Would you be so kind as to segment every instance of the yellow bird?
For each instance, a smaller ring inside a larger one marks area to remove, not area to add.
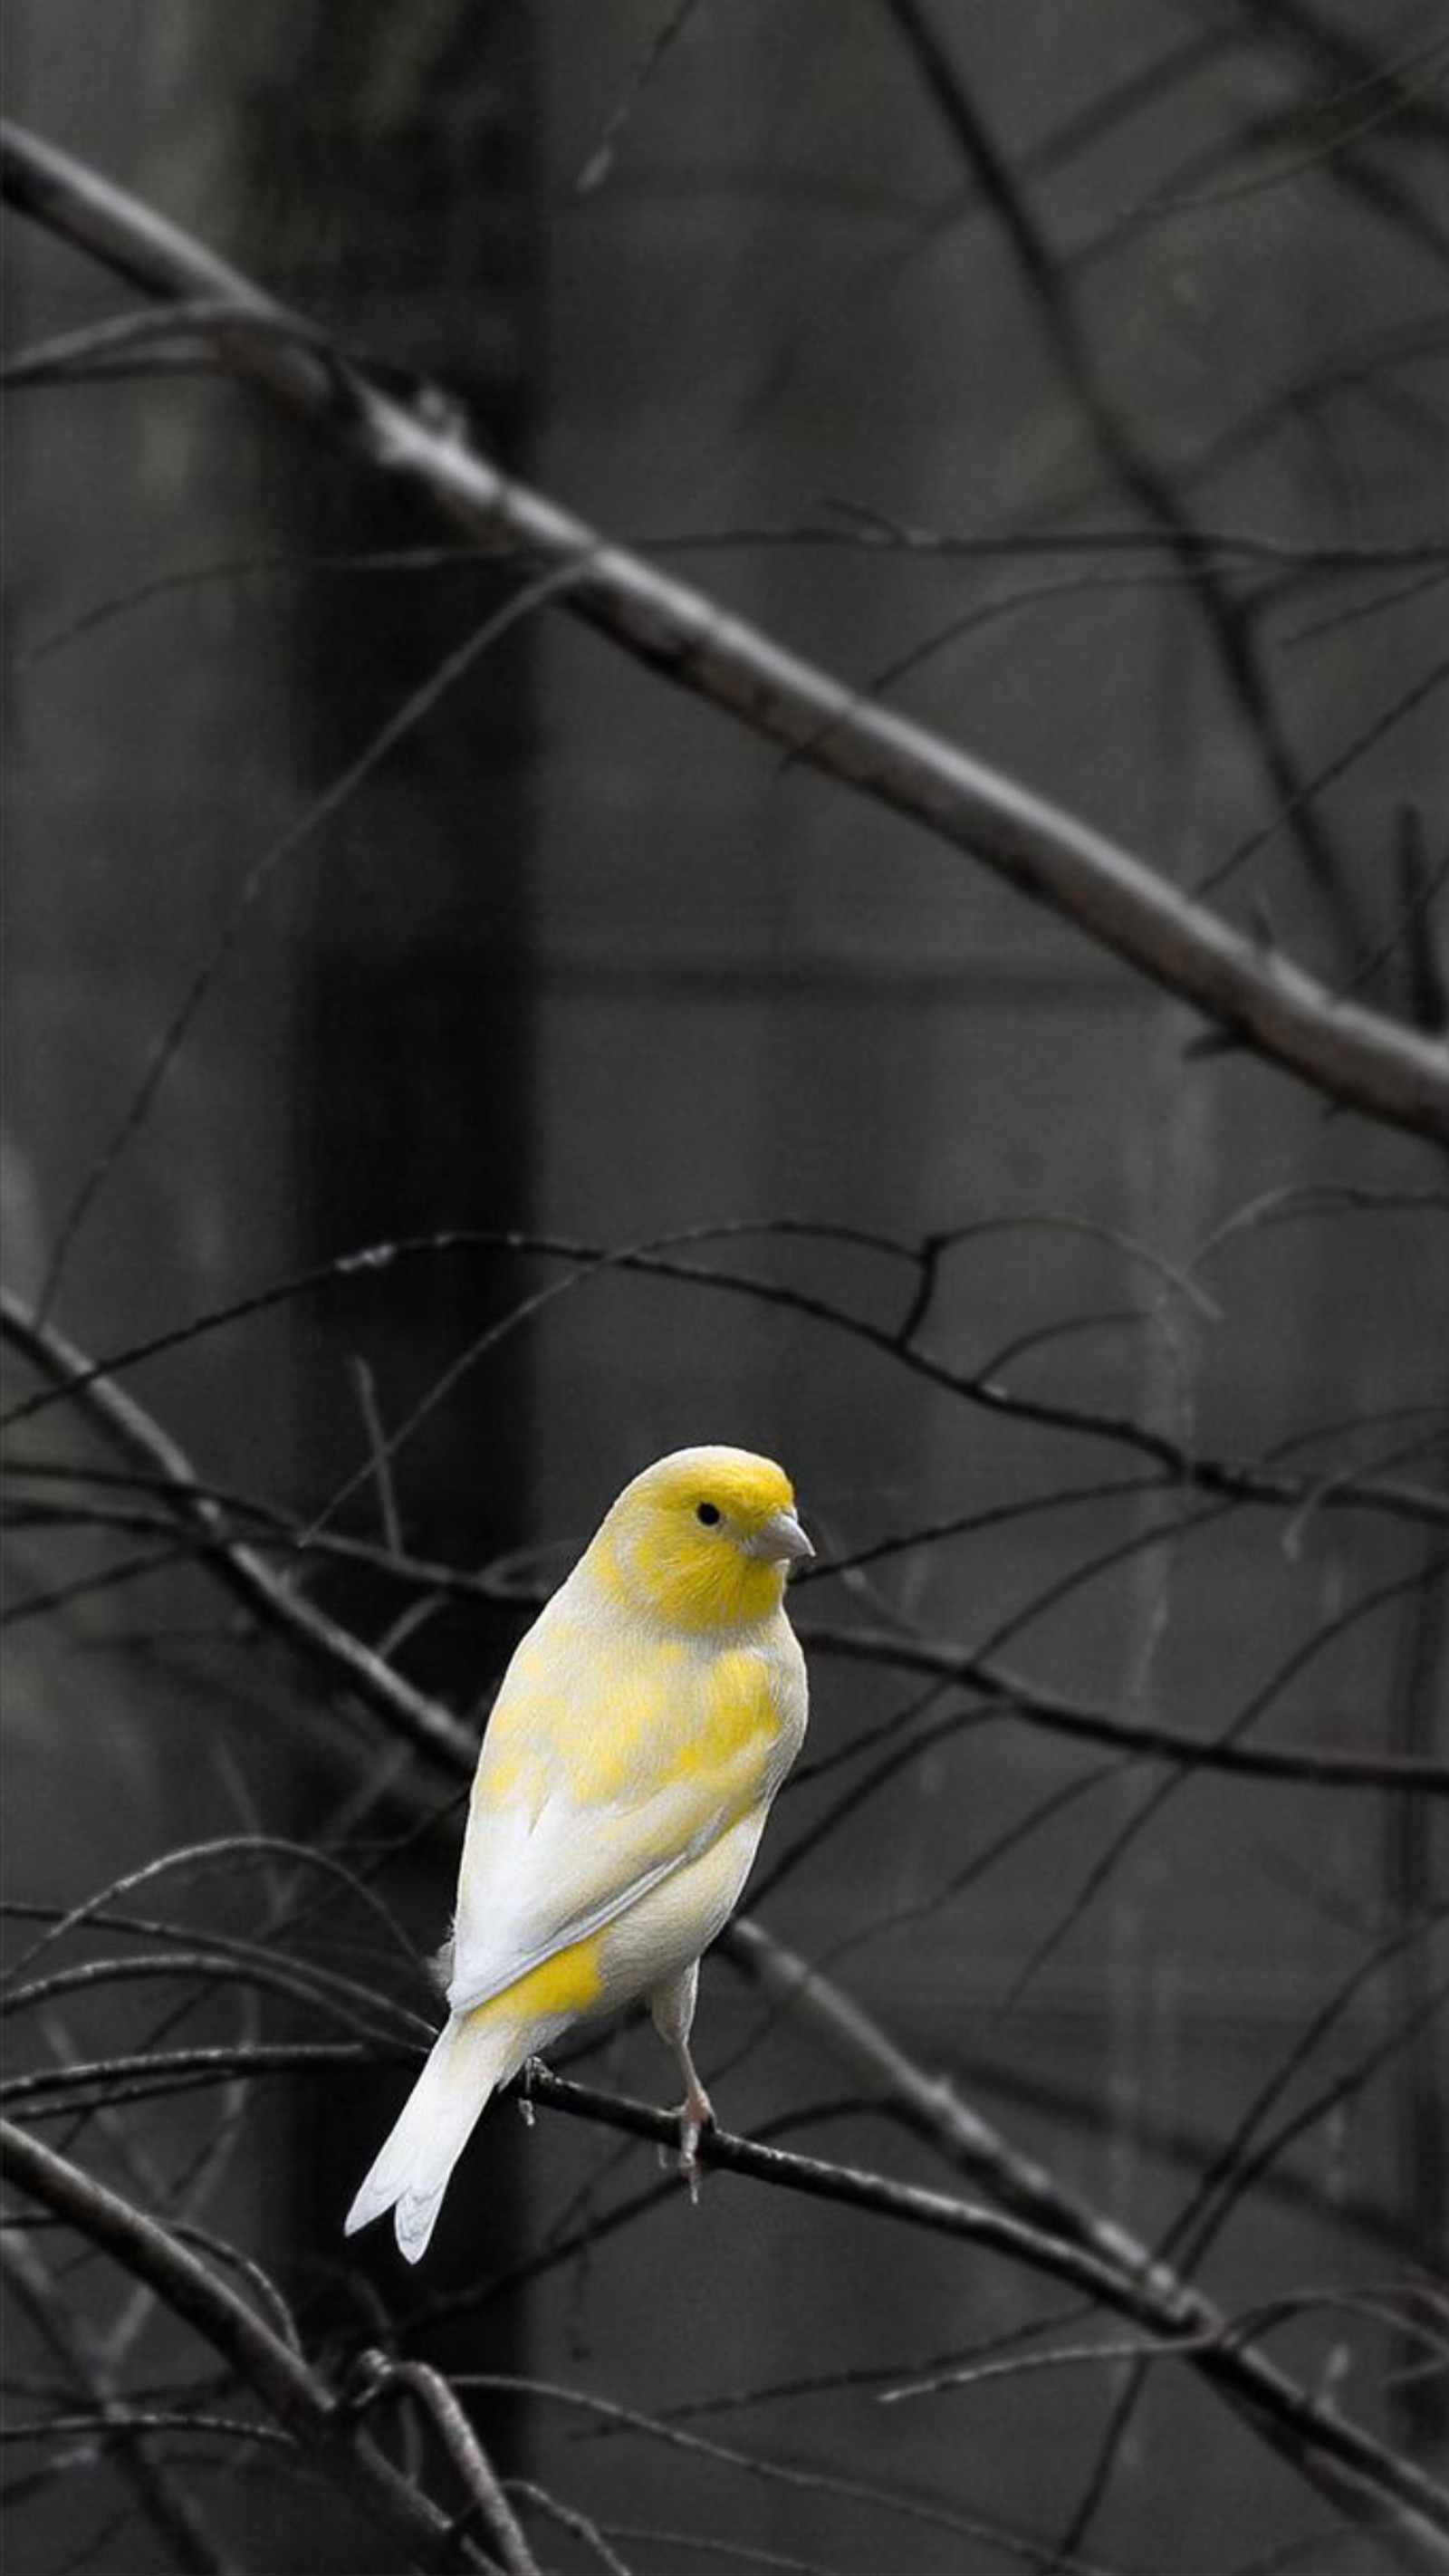
[[[473,1784],[447,1962],[449,2019],[345,2221],[349,2235],[392,2208],[398,2246],[411,2263],[425,2252],[452,2170],[492,2092],[572,2025],[647,1996],[655,2027],[677,2057],[687,2092],[680,2112],[682,2167],[694,2187],[700,2132],[714,2114],[689,2052],[701,1957],[736,1907],[773,1799],[802,1747],[808,1711],[804,1659],[782,1604],[789,1566],[813,1556],[785,1473],[770,1460],[730,1446],[703,1446],[672,1453],[638,1475],[613,1504],[584,1555],[517,1647],[490,1717]]]

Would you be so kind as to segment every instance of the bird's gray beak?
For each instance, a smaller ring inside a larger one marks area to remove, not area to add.
[[[769,1515],[746,1543],[747,1553],[768,1561],[788,1564],[809,1562],[814,1558],[815,1550],[794,1512],[782,1508]]]

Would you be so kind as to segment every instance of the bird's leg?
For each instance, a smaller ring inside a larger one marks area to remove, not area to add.
[[[686,2084],[686,2098],[679,2108],[680,2138],[678,2169],[688,2187],[692,2203],[697,2205],[700,2197],[701,2171],[698,2150],[703,2130],[716,2124],[713,2106],[695,2067],[686,2041],[680,2039],[675,2049]]]
[[[544,2062],[537,2054],[529,2054],[519,2071],[517,2101],[517,2106],[525,2125],[531,2128],[535,2125],[536,2113],[532,2095],[532,2085],[537,2075],[548,2072]]]
[[[714,2125],[715,2113],[693,2062],[688,2043],[697,1996],[698,1968],[697,1960],[678,1976],[653,1990],[648,2000],[655,2027],[675,2056],[685,2080],[686,2097],[677,2114],[680,2126],[678,2169],[688,2185],[692,2202],[698,2203],[701,2171],[698,2150],[704,2128]],[[660,2163],[668,2163],[667,2153],[661,2149]]]

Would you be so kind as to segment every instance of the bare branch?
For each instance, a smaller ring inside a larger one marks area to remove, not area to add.
[[[363,379],[340,354],[325,364],[312,349],[261,334],[216,335],[228,363],[253,378],[366,466],[419,497],[525,570],[569,574],[568,606],[662,674],[729,712],[814,765],[967,852],[1236,1037],[1335,1099],[1442,1143],[1449,1143],[1449,1050],[1359,1004],[1344,1002],[1283,956],[1269,956],[1120,847],[919,726],[879,709],[854,708],[850,691],[688,587],[597,535],[546,497],[510,480],[468,442],[456,417],[439,427],[435,401],[411,410]],[[65,154],[16,128],[5,129],[3,190],[13,204],[163,301],[232,294],[245,313],[279,310],[255,286],[163,218]]]
[[[15,2295],[72,2380],[78,2394],[89,2399],[94,2410],[92,2420],[114,2442],[123,2473],[141,2509],[169,2549],[175,2564],[190,2576],[233,2576],[235,2561],[219,2546],[190,2496],[147,2451],[137,2434],[133,2418],[117,2397],[104,2356],[95,2349],[85,2319],[63,2295],[37,2250],[11,2229],[0,2235],[0,2260]],[[59,2438],[59,2423],[51,2418],[42,2429],[47,2439]]]
[[[96,1362],[41,1326],[31,1308],[12,1292],[0,1288],[0,1326],[40,1368],[48,1383],[11,1406],[0,1425],[8,1430],[89,1386],[200,1336],[344,1280],[389,1272],[411,1262],[505,1252],[664,1278],[768,1303],[852,1337],[938,1389],[993,1415],[1127,1448],[1157,1464],[1172,1479],[1245,1502],[1294,1508],[1324,1498],[1322,1478],[1285,1470],[1279,1452],[1262,1459],[1202,1455],[1151,1423],[1018,1393],[983,1371],[956,1368],[917,1339],[923,1270],[928,1276],[941,1248],[933,1236],[913,1245],[801,1219],[778,1217],[725,1222],[680,1230],[631,1249],[563,1236],[468,1228],[373,1243],[156,1334]],[[775,1235],[823,1240],[854,1239],[912,1264],[918,1279],[902,1324],[890,1329],[788,1283],[679,1257],[705,1243]],[[1377,1479],[1344,1486],[1343,1501],[1399,1517],[1449,1525],[1449,1492]],[[1397,1205],[1439,1207],[1439,1193],[1395,1201]]]
[[[373,2042],[266,2042],[246,2041],[164,2051],[154,2047],[124,2056],[39,2067],[8,2075],[0,2084],[0,2098],[21,2116],[35,2118],[94,2111],[245,2077],[362,2067],[394,2053],[401,2062],[410,2062],[401,2046],[394,2052]]]
[[[1194,2362],[1268,2440],[1357,2519],[1380,2520],[1384,2499],[1381,2494],[1366,2515],[1365,2498],[1339,2483],[1340,2459],[1323,2460],[1312,2424],[1321,2406],[1241,2340],[1213,2304],[1167,2269],[1114,2222],[1102,2220],[1064,2192],[1045,2169],[1019,2156],[957,2099],[947,2080],[925,2076],[856,2003],[751,1920],[736,1919],[720,1945],[769,1994],[787,2003],[792,2014],[853,2076],[878,2086],[881,2106],[1012,2208],[1031,2217],[1063,2251],[1090,2249],[1089,2261],[1115,2277],[1115,2289],[1097,2294],[1161,2339],[1205,2336]],[[1409,2538],[1411,2550],[1429,2540],[1424,2566],[1449,2566],[1449,2497],[1434,2488],[1433,2539],[1420,2530]],[[1403,2463],[1366,2435],[1393,2487]],[[1091,2291],[1090,2276],[1063,2266],[1058,2277]],[[1329,2413],[1325,2422],[1337,2426],[1344,2419]]]
[[[1053,1732],[1207,1769],[1254,1774],[1323,1787],[1372,1787],[1449,1799],[1449,1766],[1424,1756],[1351,1754],[1266,1743],[1248,1744],[1231,1736],[1203,1737],[1093,1709],[1037,1687],[963,1647],[891,1630],[827,1629],[800,1622],[800,1634],[813,1651],[960,1682],[1012,1707],[1024,1718]]]
[[[540,2576],[539,2568],[483,2446],[447,2379],[431,2365],[415,2360],[394,2361],[373,2348],[358,2355],[349,2377],[349,2393],[359,2414],[382,2398],[409,2396],[421,2407],[461,2480],[508,2576]]]
[[[1210,189],[1161,192],[1133,209],[1138,219],[1154,219],[1207,210],[1276,189],[1333,161],[1387,122],[1401,119],[1419,96],[1443,88],[1446,76],[1442,61],[1447,47],[1442,37],[1355,86],[1380,86],[1391,81],[1398,83],[1402,73],[1428,65],[1420,82],[1392,89],[1390,96],[1325,142],[1245,178]]]
[[[926,90],[1002,231],[1049,347],[1106,468],[1161,534],[1181,565],[1193,573],[1204,625],[1223,677],[1280,805],[1294,821],[1303,860],[1327,896],[1353,966],[1365,945],[1357,897],[1347,883],[1308,801],[1273,701],[1260,672],[1249,631],[1210,563],[1196,550],[1192,520],[1174,479],[1153,458],[1136,423],[1102,375],[1067,275],[944,39],[920,0],[887,0],[887,6]]]
[[[530,2479],[514,2477],[504,2482],[509,2493],[523,2499],[582,2541],[609,2576],[632,2576],[626,2563],[610,2546],[600,2526],[574,2507],[566,2505],[556,2496]]]
[[[575,195],[591,195],[604,185],[615,166],[619,143],[643,93],[667,52],[684,30],[697,4],[697,0],[671,0],[670,6],[642,43],[598,142],[589,155],[574,184]]]
[[[140,1078],[62,1217],[38,1301],[38,1321],[45,1322],[72,1248],[94,1206],[144,1123],[247,921],[280,870],[332,819],[488,650],[574,575],[565,568],[526,586],[462,639],[369,737],[360,749],[253,862],[222,914],[220,925],[152,1046]]]
[[[903,524],[852,504],[846,524],[744,524],[624,535],[620,542],[643,555],[811,551],[880,553],[968,562],[1152,554],[1162,543],[1149,529],[1109,527],[956,531]],[[13,656],[18,671],[40,663],[107,625],[159,601],[217,584],[272,578],[299,580],[320,575],[369,577],[466,569],[473,562],[497,562],[497,548],[445,542],[404,548],[371,548],[338,553],[261,552],[215,558],[163,571],[98,598]],[[1367,603],[1368,615],[1444,580],[1449,541],[1430,534],[1410,540],[1323,538],[1303,541],[1227,527],[1195,530],[1194,543],[1228,567],[1266,565],[1303,578],[1408,565],[1423,567],[1413,584]]]
[[[1075,2558],[1063,2559],[1049,2544],[927,2501],[905,2487],[887,2488],[836,2473],[762,2457],[685,2430],[668,2418],[553,2382],[499,2373],[456,2373],[456,2385],[532,2395],[587,2414],[600,2427],[619,2433],[633,2433],[765,2482],[880,2509],[900,2518],[958,2534],[1027,2564],[1044,2576],[1108,2576],[1100,2566]],[[730,2563],[796,2566],[797,2562],[772,2560],[730,2547]]]
[[[408,1682],[365,1644],[281,1582],[252,1549],[230,1537],[223,1514],[207,1498],[188,1459],[175,1442],[120,1388],[97,1378],[88,1388],[88,1412],[123,1455],[159,1474],[174,1497],[178,1518],[193,1529],[208,1562],[232,1591],[270,1627],[381,1714],[410,1740],[457,1767],[471,1767],[477,1748],[472,1732]],[[42,1326],[20,1300],[0,1291],[0,1317],[5,1331],[51,1381],[70,1381],[85,1365],[84,1357],[51,1326]]]
[[[69,379],[85,373],[114,371],[115,362],[143,350],[212,334],[219,328],[260,330],[326,351],[326,335],[280,312],[238,313],[235,298],[203,297],[177,303],[168,311],[123,314],[20,351],[0,364],[0,386],[11,389]]]
[[[230,1536],[224,1513],[206,1497],[188,1460],[143,1410],[51,1326],[42,1326],[14,1294],[0,1290],[0,1325],[62,1391],[83,1395],[88,1408],[126,1454],[163,1471],[197,1534],[201,1554],[260,1617],[351,1688],[408,1740],[453,1770],[471,1771],[477,1744],[468,1730],[413,1688],[379,1655],[282,1584],[252,1548]],[[1140,1754],[1315,1785],[1449,1796],[1449,1768],[1427,1756],[1356,1754],[1198,1736],[1084,1707],[1039,1689],[966,1648],[902,1631],[809,1627],[800,1632],[810,1646],[844,1658],[881,1664],[968,1686],[1013,1707],[1022,1717],[1056,1732]],[[695,1271],[637,1247],[611,1255],[593,1250],[592,1261],[708,1279],[823,1317],[882,1345],[906,1366],[922,1366],[919,1352],[904,1353],[890,1336],[784,1286]],[[1235,1476],[1251,1492],[1282,1484],[1273,1471],[1251,1468]],[[1124,1434],[1139,1447],[1174,1446],[1138,1425]],[[930,1362],[928,1370],[967,1394],[976,1385]],[[382,1267],[405,1249],[394,1245],[367,1257],[366,1267]],[[1061,1408],[1028,1406],[1029,1414],[1057,1419]],[[1302,1479],[1293,1479],[1294,1500],[1303,1497]],[[1199,1463],[1201,1482],[1219,1481]],[[1321,1479],[1306,1489],[1313,1500]]]
[[[202,2336],[259,2396],[306,2456],[393,2538],[413,2567],[441,2570],[475,2570],[492,2564],[472,2543],[455,2536],[447,2516],[392,2466],[357,2423],[352,2410],[213,2270],[155,2221],[12,2122],[0,2122],[0,2169],[15,2185],[154,2288],[165,2304]]]
[[[1449,682],[1449,659],[1446,655],[1395,696],[1390,706],[1382,710],[1313,774],[1299,783],[1292,796],[1202,877],[1196,890],[1200,895],[1217,890],[1324,787],[1345,774],[1402,721]],[[1343,990],[1357,989],[1371,965],[1378,960],[1371,949],[1359,957]]]
[[[1301,2472],[1356,2518],[1377,2521],[1391,2507],[1415,2566],[1449,2568],[1449,2496],[1347,2419],[1317,2402],[1251,2348],[1221,2336],[1218,2312],[1110,2224],[1072,2207],[1048,2176],[1015,2157],[941,2087],[919,2077],[858,2011],[757,1928],[735,1925],[731,1945],[744,1933],[743,1955],[785,1986],[794,2011],[813,1995],[809,2014],[887,2080],[887,2107],[901,2104],[912,2123],[1038,2212],[1052,2212],[1049,2228],[874,2174],[809,2158],[715,2129],[700,2144],[704,2161],[754,2180],[834,2201],[997,2251],[1100,2301],[1158,2336],[1207,2333],[1195,2364]],[[220,2325],[206,2303],[221,2285],[171,2238],[6,2120],[0,2124],[4,2168],[51,2207],[115,2248],[232,2358],[290,2428],[294,2410],[314,2441],[320,2436],[293,2378],[279,2383],[266,2355],[235,2348],[239,2317],[296,2371],[305,2366],[228,2290],[227,2321]],[[676,2116],[535,2070],[527,2082],[529,2099],[670,2146],[678,2138]],[[202,2275],[205,2293],[167,2270],[151,2238]],[[258,2057],[332,2058],[337,2050],[262,2050]],[[123,2070],[111,2064],[100,2071],[111,2099]],[[234,2061],[239,2051],[187,2053]]]

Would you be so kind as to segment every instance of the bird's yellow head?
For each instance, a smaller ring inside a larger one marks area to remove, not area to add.
[[[624,1490],[602,1523],[585,1560],[612,1601],[693,1633],[748,1624],[778,1608],[789,1566],[814,1554],[795,1514],[793,1488],[779,1465],[761,1456],[729,1446],[704,1446],[673,1452],[644,1471]]]

